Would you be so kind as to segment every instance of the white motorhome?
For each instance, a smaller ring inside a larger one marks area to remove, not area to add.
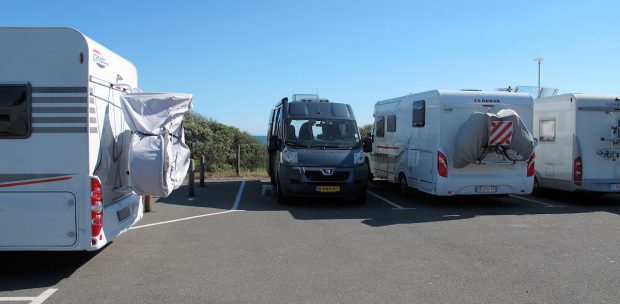
[[[555,96],[537,99],[535,103],[534,120],[534,134],[540,142],[536,148],[537,161],[535,189],[548,188],[570,191],[620,192],[620,96],[612,96],[581,94],[563,94]]]
[[[120,156],[123,148],[116,145],[102,146],[102,132],[112,132],[116,137],[128,129],[121,107],[120,96],[133,88],[137,88],[137,69],[128,61],[74,29],[66,28],[0,28],[0,250],[97,250],[136,223],[143,215],[142,198],[127,187],[117,187],[118,179],[112,175],[120,175],[122,166],[119,157],[107,162],[110,167],[103,169],[100,160],[104,154]],[[105,179],[98,176],[102,170],[107,171]]]
[[[375,122],[372,138],[372,151],[368,155],[372,175],[401,185],[401,191],[406,192],[409,187],[432,194],[441,196],[491,194],[526,194],[532,192],[534,168],[533,139],[528,130],[532,130],[533,100],[529,94],[498,92],[435,90],[376,102],[374,113]],[[506,124],[506,130],[496,138],[491,132],[488,118],[499,114],[515,112],[521,117],[514,122],[522,126]],[[475,158],[471,163],[455,166],[455,157],[459,149],[457,145],[459,141],[471,146],[475,152]],[[516,134],[520,130],[522,139],[529,140],[526,144],[529,148],[524,149],[518,154],[510,148],[511,140],[517,141]],[[484,126],[477,128],[468,125],[472,116],[486,121]],[[464,137],[464,130],[475,137],[472,141]],[[494,139],[505,140],[490,145]],[[515,135],[510,133],[514,127]]]

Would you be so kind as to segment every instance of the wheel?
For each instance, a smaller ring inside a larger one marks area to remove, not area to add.
[[[407,180],[405,176],[401,174],[399,177],[400,193],[401,195],[406,196],[410,193],[410,191],[408,185]]]
[[[278,204],[286,204],[288,201],[288,196],[287,196],[282,193],[282,189],[279,182],[277,180],[275,189],[276,188],[275,193],[276,191],[276,196]]]
[[[539,183],[538,179],[535,176],[534,180],[534,184],[532,194],[536,195],[540,195],[543,194],[543,190]]]

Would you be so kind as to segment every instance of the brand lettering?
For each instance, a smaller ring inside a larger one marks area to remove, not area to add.
[[[501,101],[497,99],[474,99],[474,102],[477,103],[501,103]]]
[[[109,65],[107,61],[101,54],[98,50],[94,49],[93,50],[93,62],[95,62],[100,68],[104,68],[108,66]]]

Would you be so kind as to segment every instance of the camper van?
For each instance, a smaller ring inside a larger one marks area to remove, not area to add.
[[[530,94],[498,92],[433,90],[380,101],[375,104],[374,115],[375,122],[371,139],[372,150],[368,155],[372,176],[400,184],[401,192],[406,193],[411,188],[438,196],[471,195],[526,194],[532,192],[534,169],[534,141],[530,132],[532,128],[533,100]]]
[[[539,141],[536,151],[537,155],[535,189],[548,188],[570,191],[595,191],[600,193],[613,192],[620,192],[620,96],[613,96],[582,94],[563,94],[555,96],[537,99],[534,114],[534,133]]]
[[[111,132],[116,136],[128,130],[123,114],[120,97],[137,87],[137,69],[128,61],[74,29],[66,28],[19,28],[5,27],[0,29],[0,161],[0,250],[97,250],[139,221],[143,215],[143,199],[129,188],[118,186],[119,179],[113,177],[122,174],[120,156],[126,147],[114,144],[102,146],[102,132]],[[112,155],[106,165],[102,160],[105,155]]]
[[[311,94],[295,94],[290,102],[284,97],[271,111],[268,128],[268,144],[269,160],[268,171],[279,203],[287,202],[293,196],[338,197],[352,198],[357,203],[365,203],[368,183],[368,171],[356,122],[350,104],[334,103]]]

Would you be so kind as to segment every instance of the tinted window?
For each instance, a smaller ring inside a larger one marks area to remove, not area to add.
[[[412,125],[414,127],[424,127],[425,123],[425,102],[426,101],[423,100],[419,101],[415,101],[413,104]]]
[[[396,115],[389,115],[387,118],[387,131],[390,132],[395,132],[396,130]]]
[[[385,119],[385,117],[383,116],[378,116],[380,117],[376,117],[375,126],[375,135],[378,137],[384,137]]]
[[[0,138],[26,138],[30,136],[31,132],[31,105],[30,86],[26,85],[0,85]]]

